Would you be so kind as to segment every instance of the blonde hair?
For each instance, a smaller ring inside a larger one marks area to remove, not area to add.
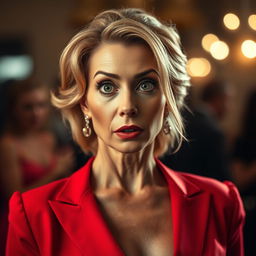
[[[74,140],[78,143],[85,152],[97,153],[97,139],[94,131],[89,138],[85,138],[82,133],[82,129],[84,125],[83,113],[81,109],[80,104],[86,92],[88,82],[87,79],[88,73],[87,63],[92,51],[96,48],[103,42],[142,43],[149,46],[156,59],[160,74],[160,83],[167,102],[168,120],[171,127],[171,131],[170,136],[166,136],[162,131],[157,135],[154,145],[154,155],[159,156],[166,152],[170,144],[173,146],[179,147],[184,137],[184,132],[182,119],[180,111],[190,83],[186,70],[186,57],[183,52],[180,43],[180,39],[175,27],[171,24],[166,25],[162,23],[153,16],[139,9],[127,8],[129,9],[111,10],[105,11],[96,16],[89,24],[89,25],[73,37],[64,50],[60,59],[60,65],[61,85],[58,91],[52,95],[52,101],[54,105],[62,111],[64,118],[68,120],[71,127]]]

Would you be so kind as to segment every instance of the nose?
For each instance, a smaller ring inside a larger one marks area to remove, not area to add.
[[[132,117],[137,115],[138,111],[136,107],[132,107],[134,108],[123,108],[120,113],[120,116],[123,116]]]
[[[120,100],[119,115],[122,117],[133,117],[137,115],[138,113],[138,109],[136,105],[136,100],[134,94],[133,96],[131,92],[128,92],[126,91],[123,96]]]

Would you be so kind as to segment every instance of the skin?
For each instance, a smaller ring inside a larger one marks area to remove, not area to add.
[[[22,94],[19,97],[14,108],[14,114],[13,114],[15,119],[19,125],[19,129],[23,133],[36,130],[41,129],[47,120],[49,113],[49,96],[47,90],[41,89],[35,89]]]
[[[55,138],[52,133],[44,128],[49,116],[49,94],[43,87],[22,93],[18,96],[13,107],[13,124],[3,135],[0,139],[0,163],[0,185],[6,199],[7,200],[12,194],[14,192],[18,190],[22,192],[48,183],[58,178],[65,176],[70,173],[70,170],[73,165],[73,158],[71,149],[68,148],[61,150],[61,152],[56,151],[56,143]],[[43,176],[40,180],[35,181],[33,184],[25,185],[23,182],[23,174],[20,165],[20,160],[21,158],[25,159],[35,164],[42,166],[48,166],[54,157],[56,160],[56,164],[52,171]]]
[[[159,255],[171,255],[173,250],[172,245],[172,231],[170,199],[167,185],[163,177],[156,167],[153,152],[155,137],[161,132],[166,104],[166,100],[159,84],[159,74],[155,59],[149,48],[141,44],[126,45],[121,43],[103,43],[94,51],[89,60],[88,67],[88,89],[85,102],[81,107],[84,113],[90,118],[98,140],[98,150],[93,164],[91,180],[94,193],[104,217],[115,239],[126,255]],[[133,139],[122,139],[113,131],[125,125],[136,125],[142,128],[143,132]]]
[[[233,179],[235,183],[241,191],[245,190],[256,181],[256,161],[254,161],[250,163],[244,163],[243,161],[235,160],[231,165],[231,167]]]

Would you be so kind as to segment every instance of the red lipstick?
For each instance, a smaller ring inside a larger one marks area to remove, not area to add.
[[[137,137],[143,130],[143,129],[135,125],[128,125],[130,126],[124,125],[126,126],[123,126],[114,131],[117,135],[119,137],[122,139],[132,139]]]

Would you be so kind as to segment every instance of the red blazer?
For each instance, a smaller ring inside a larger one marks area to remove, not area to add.
[[[85,166],[68,178],[63,179],[24,193],[15,192],[10,202],[9,227],[7,250],[7,256],[37,255],[50,256],[66,255],[107,256],[125,256],[109,230],[100,212],[89,184],[89,176],[93,159],[92,157]],[[243,247],[242,230],[245,213],[237,190],[231,182],[222,183],[212,179],[185,173],[175,172],[163,165],[160,161],[156,160],[158,168],[164,173],[169,187],[172,211],[174,243],[174,256],[219,256],[223,255],[238,256],[243,255]]]

